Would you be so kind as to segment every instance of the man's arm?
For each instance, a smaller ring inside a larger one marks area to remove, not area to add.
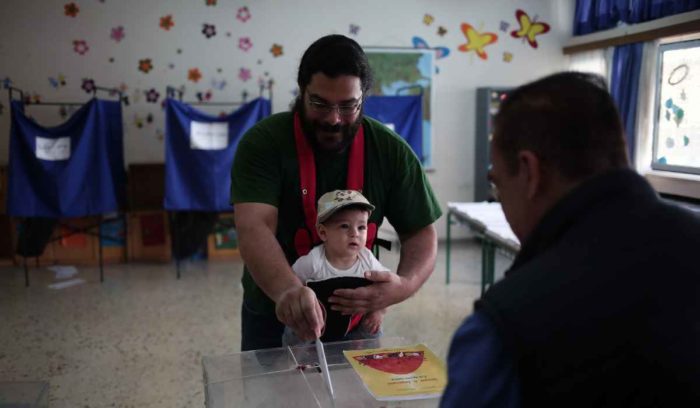
[[[255,282],[276,305],[276,315],[281,322],[293,329],[298,336],[306,340],[311,340],[320,336],[324,320],[321,308],[313,291],[302,284],[293,272],[275,236],[277,226],[278,214],[277,208],[269,204],[257,203],[236,203],[234,214],[241,254]]]
[[[391,305],[402,302],[416,292],[428,278],[434,269],[437,250],[437,234],[435,226],[431,224],[414,232],[400,235],[401,247],[400,259],[396,275],[390,272],[378,271],[366,272],[365,277],[375,282],[371,285],[355,289],[337,289],[328,300],[336,305],[331,308],[346,313],[361,313],[385,308]]]
[[[448,356],[448,383],[443,393],[440,403],[440,408],[462,407],[466,405],[477,407],[498,407],[517,408],[521,406],[520,389],[520,384],[511,355],[507,352],[499,335],[488,317],[481,312],[476,311],[463,322],[453,337]]]

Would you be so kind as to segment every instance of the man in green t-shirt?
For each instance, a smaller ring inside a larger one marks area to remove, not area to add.
[[[362,313],[387,307],[405,300],[419,289],[434,269],[437,247],[437,234],[433,224],[442,214],[419,161],[404,140],[377,121],[362,115],[362,104],[371,86],[371,71],[365,54],[356,42],[341,35],[329,35],[318,40],[310,46],[302,57],[298,77],[299,94],[292,112],[275,114],[252,127],[239,143],[233,165],[231,191],[240,248],[244,261],[241,350],[280,347],[284,325],[290,326],[301,339],[312,340],[320,336],[323,328],[324,312],[313,291],[302,284],[289,265],[319,242],[314,227],[316,212],[315,203],[322,194],[337,189],[359,189],[376,208],[369,219],[368,240],[370,246],[385,216],[398,233],[401,243],[401,257],[397,272],[371,271],[366,276],[373,284],[358,289],[338,289],[330,299],[334,309],[346,313]]]

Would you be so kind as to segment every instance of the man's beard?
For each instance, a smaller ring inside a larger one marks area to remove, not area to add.
[[[306,115],[306,111],[302,96],[298,96],[293,107],[294,112],[298,113],[301,121],[304,134],[314,150],[319,151],[336,152],[342,152],[351,144],[362,121],[363,113],[361,109],[356,120],[349,124],[345,124],[329,125],[317,120],[309,120]]]

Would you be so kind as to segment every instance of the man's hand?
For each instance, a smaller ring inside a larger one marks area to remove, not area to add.
[[[382,309],[405,300],[413,291],[409,289],[406,280],[400,276],[388,271],[369,271],[365,273],[365,278],[374,282],[373,284],[367,286],[354,289],[338,289],[334,291],[332,296],[329,297],[329,302],[333,304],[331,308],[344,314],[361,313],[366,313],[375,310]]]
[[[290,327],[298,337],[306,341],[314,340],[320,337],[325,321],[323,309],[318,301],[314,292],[309,288],[305,286],[296,286],[282,293],[276,303],[276,315],[279,321]]]

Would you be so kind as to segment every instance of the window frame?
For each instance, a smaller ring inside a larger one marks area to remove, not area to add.
[[[664,52],[674,50],[700,47],[700,39],[691,39],[674,42],[660,44],[657,51],[655,92],[654,99],[654,111],[651,170],[653,170],[700,175],[700,167],[693,167],[659,163],[658,158],[659,126],[661,101],[660,100],[661,88],[663,81],[662,75],[663,73],[663,56]]]

